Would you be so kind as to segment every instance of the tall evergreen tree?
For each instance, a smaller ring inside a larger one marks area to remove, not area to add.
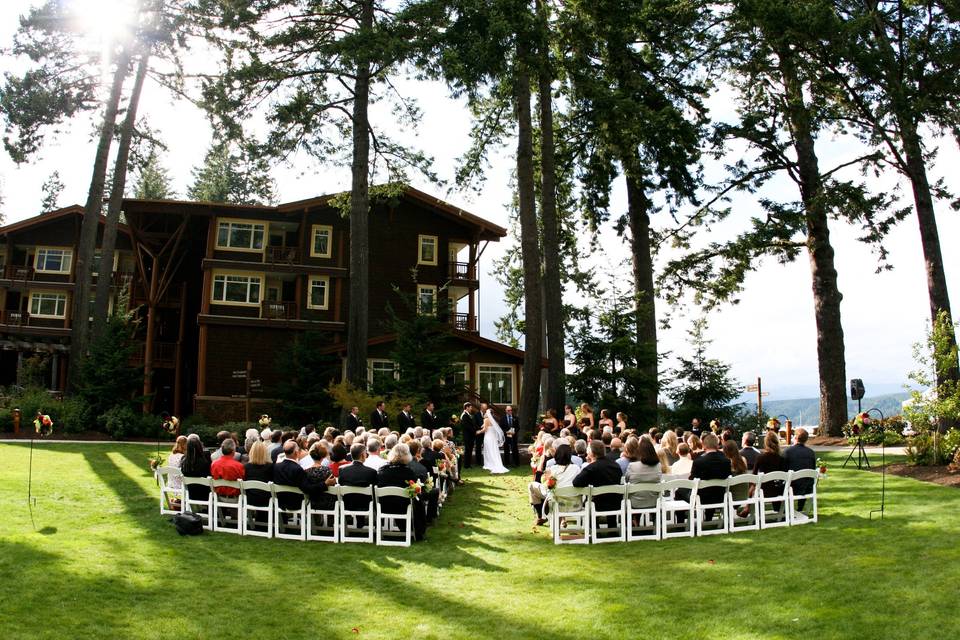
[[[264,157],[252,157],[248,151],[241,149],[233,150],[238,146],[226,141],[217,141],[212,144],[207,153],[201,166],[194,168],[192,172],[193,180],[187,191],[188,197],[193,200],[239,204],[268,204],[274,201],[275,184],[270,174],[269,164]]]
[[[64,188],[64,185],[60,178],[59,172],[54,170],[44,183],[41,188],[43,195],[40,207],[40,211],[44,213],[52,211],[59,208],[59,202],[60,196]]]
[[[156,200],[174,198],[175,194],[169,173],[163,163],[161,152],[156,145],[151,144],[143,161],[135,170],[136,176],[133,192],[135,198]]]

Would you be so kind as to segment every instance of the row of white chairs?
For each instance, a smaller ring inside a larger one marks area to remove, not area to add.
[[[711,535],[798,525],[818,522],[817,492],[818,472],[813,470],[734,475],[724,480],[701,480],[675,479],[652,483],[640,483],[581,488],[567,487],[551,492],[548,517],[555,544],[581,544],[663,539]],[[620,507],[613,510],[599,510],[593,502],[598,496],[620,496]],[[701,491],[711,488],[723,489],[722,499],[716,502],[704,502]],[[766,494],[762,486],[772,482],[783,484],[783,491],[779,494]],[[802,493],[794,489],[793,482],[807,480],[812,481],[812,490]],[[643,502],[655,502],[647,506],[635,508],[631,498],[641,497]],[[801,501],[806,501],[810,515],[805,514],[798,506]],[[749,495],[750,484],[756,487],[753,495]]]
[[[176,467],[158,467],[155,473],[160,489],[160,513],[168,515],[191,511],[200,517],[205,530],[269,538],[347,543],[355,542],[391,546],[410,546],[413,538],[413,503],[405,489],[396,487],[352,487],[335,485],[327,488],[326,494],[334,500],[332,505],[314,505],[298,487],[250,480],[235,481],[183,476]],[[408,504],[404,513],[387,513],[377,507],[383,498],[408,498]],[[366,510],[349,510],[345,502],[346,496],[366,496],[369,500]],[[299,498],[300,508],[286,509],[280,505],[280,497],[286,494]],[[237,497],[224,497],[217,493],[216,488],[231,488],[238,492]],[[171,486],[171,478],[180,476],[181,489]],[[208,491],[194,489],[204,486]]]

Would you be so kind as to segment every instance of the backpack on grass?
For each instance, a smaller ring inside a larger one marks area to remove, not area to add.
[[[181,536],[190,535],[200,535],[203,531],[203,520],[198,514],[190,512],[178,514],[173,516],[172,521],[178,532]]]

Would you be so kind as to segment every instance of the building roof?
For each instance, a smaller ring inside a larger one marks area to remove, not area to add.
[[[522,361],[524,357],[524,351],[481,336],[477,333],[454,330],[450,332],[452,337],[472,344],[478,347],[485,348],[499,352]],[[368,340],[368,346],[372,346],[394,342],[398,336],[394,333],[373,337]],[[330,353],[345,352],[347,347],[346,343],[340,343],[324,349],[321,352]],[[544,358],[541,365],[545,369],[548,365],[548,360]]]
[[[47,212],[9,224],[0,228],[0,235],[5,235],[33,227],[40,226],[74,215],[78,215],[82,217],[84,213],[84,207],[78,204],[75,204],[48,212]],[[127,227],[122,224],[118,224],[118,230],[127,234]],[[104,224],[106,219],[104,215],[99,215],[99,223]]]
[[[124,199],[124,210],[139,210],[145,212],[179,212],[212,213],[227,211],[252,211],[270,213],[290,214],[311,208],[324,208],[330,206],[331,201],[342,192],[274,205],[255,205],[200,201]],[[446,217],[478,229],[481,239],[494,241],[507,235],[507,229],[408,185],[404,189],[404,198],[425,206]]]

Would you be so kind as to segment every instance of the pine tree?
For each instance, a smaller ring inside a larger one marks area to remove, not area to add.
[[[323,419],[335,420],[335,411],[333,401],[327,391],[328,382],[341,372],[340,358],[325,351],[332,343],[330,336],[317,331],[309,331],[298,335],[277,357],[276,370],[283,372],[274,388],[270,391],[270,395],[280,401],[277,418],[291,424],[305,424]]]
[[[135,169],[136,179],[134,186],[134,198],[154,200],[175,198],[175,193],[172,186],[172,181],[166,168],[163,163],[161,154],[156,145],[151,145],[142,164]]]
[[[236,204],[268,204],[274,201],[275,185],[270,174],[267,159],[260,157],[252,157],[248,150],[238,149],[228,141],[219,141],[212,144],[205,157],[203,164],[192,171],[193,181],[187,192],[188,197],[193,200],[215,202],[226,202]]]
[[[51,212],[59,208],[59,202],[60,196],[64,188],[64,185],[60,178],[59,172],[55,170],[51,174],[47,179],[42,186],[43,197],[41,202],[40,211],[43,213]]]

